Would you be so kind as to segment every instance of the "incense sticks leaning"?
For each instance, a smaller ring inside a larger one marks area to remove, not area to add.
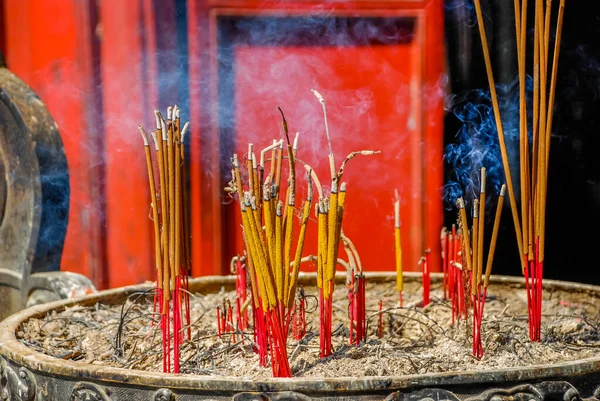
[[[565,0],[560,0],[556,22],[556,31],[552,61],[549,60],[550,46],[551,1],[547,1],[545,8],[542,0],[536,0],[534,10],[533,45],[533,114],[530,126],[527,116],[526,70],[527,18],[527,0],[515,0],[515,22],[520,92],[519,93],[519,130],[520,134],[519,159],[521,206],[519,215],[510,172],[509,158],[506,150],[498,97],[496,92],[480,0],[475,0],[475,4],[486,69],[497,129],[508,192],[523,272],[526,282],[529,309],[530,337],[531,341],[541,341],[541,316],[543,269],[545,250],[545,222],[547,195],[548,173],[553,115]],[[532,140],[530,144],[529,137],[530,129]],[[551,67],[551,76],[547,76]]]

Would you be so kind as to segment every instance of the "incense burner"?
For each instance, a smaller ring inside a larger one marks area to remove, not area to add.
[[[262,400],[442,400],[536,400],[551,399],[574,400],[585,399],[600,400],[600,356],[557,364],[479,371],[469,371],[399,376],[343,377],[326,379],[306,378],[272,379],[261,381],[254,381],[235,378],[167,374],[102,366],[63,360],[37,352],[18,341],[15,334],[20,325],[28,319],[75,305],[93,305],[100,301],[104,303],[120,303],[131,293],[150,289],[149,284],[108,290],[74,299],[34,306],[11,316],[0,324],[0,396],[4,399],[27,401],[42,400],[215,400],[235,400],[239,401]],[[198,278],[190,281],[190,290],[205,293],[218,291],[222,288],[234,289],[235,276]],[[600,287],[581,284],[547,280],[543,283],[547,289],[555,288],[583,295],[600,294]],[[395,280],[394,273],[369,273],[366,279],[372,283]],[[501,276],[492,277],[491,282],[523,286],[523,279]],[[315,280],[314,274],[300,274],[299,284],[307,284]],[[420,274],[407,273],[406,281],[420,280]],[[441,276],[433,273],[431,283],[439,283]],[[339,273],[335,281],[344,282],[345,276]]]

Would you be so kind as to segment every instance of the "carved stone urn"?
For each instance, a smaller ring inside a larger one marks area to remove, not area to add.
[[[238,401],[263,400],[470,400],[492,401],[533,400],[600,400],[600,356],[565,363],[479,371],[459,371],[431,374],[396,376],[344,377],[322,379],[314,378],[295,378],[254,381],[235,378],[168,374],[95,365],[60,359],[43,354],[19,342],[16,337],[16,332],[21,324],[29,318],[43,316],[50,311],[60,311],[76,304],[86,306],[98,303],[121,303],[132,293],[151,289],[148,285],[108,290],[73,299],[63,300],[31,307],[15,314],[0,323],[0,400],[34,401],[49,400],[93,401],[126,400],[186,401],[199,400],[234,400]],[[234,276],[206,277],[190,280],[190,289],[204,294],[234,287]],[[544,287],[600,296],[600,287],[580,284],[546,280]],[[525,285],[522,279],[497,276],[492,278],[494,283],[506,283],[516,287]],[[373,282],[395,280],[392,273],[369,273],[366,280]],[[300,283],[308,284],[314,280],[313,274],[301,274]],[[405,276],[408,281],[419,279],[419,275],[410,273]],[[433,275],[432,282],[440,281],[440,275]],[[340,275],[336,279],[343,283],[344,276]]]

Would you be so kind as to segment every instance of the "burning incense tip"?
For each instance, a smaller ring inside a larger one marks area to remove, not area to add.
[[[320,102],[324,104],[325,102],[325,101],[321,94],[317,91],[313,89],[311,89],[311,90],[317,98],[319,101]]]
[[[142,136],[144,142],[144,146],[149,146],[149,144],[147,134],[143,127],[140,125],[139,124],[138,128]]]
[[[395,191],[395,200],[398,201],[400,200],[398,189],[393,190]]]
[[[340,186],[340,192],[345,192],[346,190],[347,183],[346,182],[342,182]]]
[[[177,105],[176,105],[173,107],[172,114],[173,119],[177,118],[179,115],[179,109]]]
[[[480,193],[483,194],[485,193],[486,181],[486,169],[487,168],[483,167],[481,169],[481,182]]]
[[[282,124],[286,139],[288,145],[291,145],[288,133],[288,127],[287,122],[285,118],[284,114],[281,108],[279,106],[277,107],[282,117]]]
[[[154,110],[156,125],[156,129],[161,129],[161,116],[160,111],[156,110]]]
[[[260,157],[260,167],[264,169],[265,154],[269,151],[275,149],[281,145],[279,144],[283,144],[283,140],[273,140],[273,144],[261,150]],[[269,182],[271,177],[269,176],[268,175],[264,182],[267,182],[266,179],[269,179]]]
[[[500,191],[500,196],[505,196],[506,190],[506,184],[503,184]]]
[[[168,140],[168,136],[167,123],[161,113],[160,115],[161,129],[162,133],[162,137],[163,141],[167,141]]]
[[[457,207],[461,209],[463,209],[465,208],[464,201],[462,198],[463,197],[459,197],[456,201]]]
[[[298,148],[299,134],[299,132],[296,132],[296,133],[293,144],[293,149],[295,152]]]
[[[396,228],[400,228],[401,221],[400,220],[400,205],[399,200],[398,200],[394,202],[394,208],[395,222],[395,226]]]
[[[185,135],[189,127],[189,122],[186,122],[183,127],[181,133],[181,137],[180,142],[183,143],[184,143],[185,137]]]
[[[178,118],[179,120],[180,116],[180,110],[178,107],[176,114],[176,118]]]
[[[479,200],[477,199],[475,199],[473,203],[473,218],[478,218],[479,216]],[[474,229],[476,229],[475,226]]]
[[[156,132],[152,132],[151,135],[153,142],[154,142],[156,151],[160,150],[159,149],[158,141]]]
[[[173,109],[170,105],[168,108],[167,106],[167,120],[171,121],[172,119],[172,113]]]

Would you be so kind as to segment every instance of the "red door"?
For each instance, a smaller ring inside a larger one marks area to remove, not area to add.
[[[393,197],[395,187],[401,192],[402,206],[404,262],[407,270],[416,270],[418,260],[427,247],[439,256],[439,233],[442,223],[442,209],[440,191],[442,180],[442,89],[441,2],[420,8],[410,1],[412,9],[401,9],[409,3],[395,2],[383,9],[371,9],[364,3],[345,4],[324,13],[311,6],[287,4],[285,10],[270,9],[263,3],[260,9],[251,8],[253,2],[245,2],[244,7],[212,8],[208,14],[210,61],[203,66],[210,68],[212,117],[209,128],[201,134],[204,146],[195,146],[193,167],[202,179],[192,181],[195,204],[205,210],[193,233],[196,269],[208,261],[225,266],[228,259],[243,250],[238,210],[221,191],[230,177],[228,160],[235,151],[243,159],[250,141],[259,149],[282,137],[278,105],[284,110],[291,130],[300,132],[299,157],[315,168],[324,186],[328,187],[327,149],[321,106],[309,89],[316,89],[326,98],[333,148],[338,166],[350,151],[368,149],[382,150],[382,155],[358,158],[349,163],[344,179],[349,184],[343,230],[356,244],[366,270],[394,270],[393,235]],[[313,221],[309,228],[306,253],[315,253],[316,225]],[[205,190],[218,186],[222,193],[219,197]],[[439,258],[432,258],[434,271],[439,269]],[[301,184],[300,197],[305,193],[305,185]],[[195,81],[192,67],[190,81]],[[207,21],[199,17],[200,26]],[[205,70],[198,65],[198,74]]]

